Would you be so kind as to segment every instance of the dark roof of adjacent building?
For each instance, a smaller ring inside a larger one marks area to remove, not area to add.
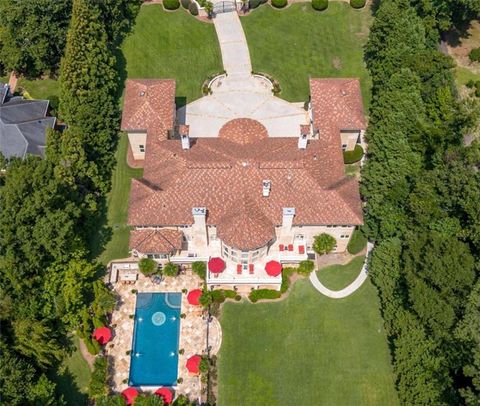
[[[46,130],[55,126],[56,118],[47,116],[49,100],[25,100],[21,97],[14,97],[10,94],[8,86],[0,83],[0,151],[7,159],[14,157],[24,158],[28,154],[36,155],[44,157],[46,144]]]

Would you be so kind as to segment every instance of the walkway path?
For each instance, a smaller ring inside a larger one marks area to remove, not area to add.
[[[334,291],[329,289],[322,284],[318,278],[316,272],[312,272],[310,275],[310,280],[313,286],[321,293],[328,297],[336,299],[344,298],[350,295],[360,288],[368,276],[368,260],[370,253],[374,246],[372,243],[367,243],[367,253],[364,264],[358,276],[350,285],[343,289],[338,291]]]
[[[253,75],[247,41],[238,15],[236,11],[217,14],[214,19],[214,23],[220,46],[224,68],[227,73],[225,77],[218,79],[212,86],[213,94],[194,101],[178,111],[179,122],[190,125],[190,137],[217,137],[222,126],[229,121],[236,118],[250,118],[261,122],[267,129],[270,137],[295,137],[299,135],[300,125],[309,123],[308,114],[302,107],[273,96],[271,83],[267,80]]]

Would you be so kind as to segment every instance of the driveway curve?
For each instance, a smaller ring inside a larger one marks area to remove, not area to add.
[[[349,285],[343,289],[336,291],[329,289],[322,284],[318,278],[316,272],[312,272],[309,278],[311,282],[315,289],[327,297],[335,299],[339,299],[347,297],[353,293],[362,286],[368,276],[368,261],[370,253],[374,246],[375,245],[371,243],[367,243],[367,253],[364,264],[359,274],[355,280]]]

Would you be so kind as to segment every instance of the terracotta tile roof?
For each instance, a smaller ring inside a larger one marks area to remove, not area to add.
[[[138,229],[131,232],[130,237],[129,248],[144,253],[156,253],[167,254],[177,250],[181,250],[183,233],[179,231],[170,229],[163,229],[159,230],[151,229]]]
[[[167,131],[173,128],[173,124],[175,113],[175,80],[139,79],[127,79],[126,84],[124,103],[121,126],[122,131],[147,131],[148,134],[156,138],[167,139]]]
[[[283,207],[296,207],[295,225],[338,224],[362,224],[362,209],[356,180],[345,177],[339,134],[328,142],[324,140],[310,140],[306,150],[299,150],[297,146],[298,138],[269,138],[246,136],[250,142],[243,142],[237,138],[245,126],[259,130],[262,126],[246,120],[236,120],[238,127],[228,122],[225,127],[236,137],[203,138],[193,139],[190,150],[182,150],[180,140],[166,140],[149,143],[143,181],[133,179],[129,207],[129,224],[136,226],[145,225],[188,225],[193,223],[191,207],[207,207],[207,225],[217,225],[219,237],[231,246],[242,249],[252,249],[262,246],[274,237],[274,226],[281,225]],[[262,180],[271,180],[271,191],[268,197],[262,197]]]
[[[314,125],[320,132],[320,137],[327,138],[327,142],[337,135],[340,130],[366,130],[366,125],[359,79],[344,79],[332,78],[330,79],[310,79],[311,99],[313,114]]]
[[[266,128],[262,124],[255,120],[246,118],[238,118],[240,119],[235,119],[228,122],[220,129],[218,137],[221,138],[226,139],[238,144],[245,145],[264,138],[268,138],[268,133]]]

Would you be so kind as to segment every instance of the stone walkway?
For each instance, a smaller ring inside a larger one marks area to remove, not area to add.
[[[309,123],[308,113],[297,104],[288,102],[273,95],[272,86],[268,79],[253,75],[247,41],[237,12],[216,14],[214,23],[221,50],[223,66],[227,74],[214,82],[211,87],[212,94],[197,100],[180,109],[177,116],[181,124],[189,124],[191,137],[217,137],[221,127],[230,120],[237,118],[250,118],[261,122],[267,129],[271,137],[299,136],[300,125]]]
[[[329,289],[322,284],[318,278],[316,272],[312,272],[309,278],[312,284],[319,292],[328,297],[336,299],[344,298],[350,295],[360,288],[367,278],[368,276],[368,260],[370,253],[374,246],[372,243],[367,243],[367,253],[364,264],[358,276],[350,285],[343,289],[338,291],[334,291]]]

